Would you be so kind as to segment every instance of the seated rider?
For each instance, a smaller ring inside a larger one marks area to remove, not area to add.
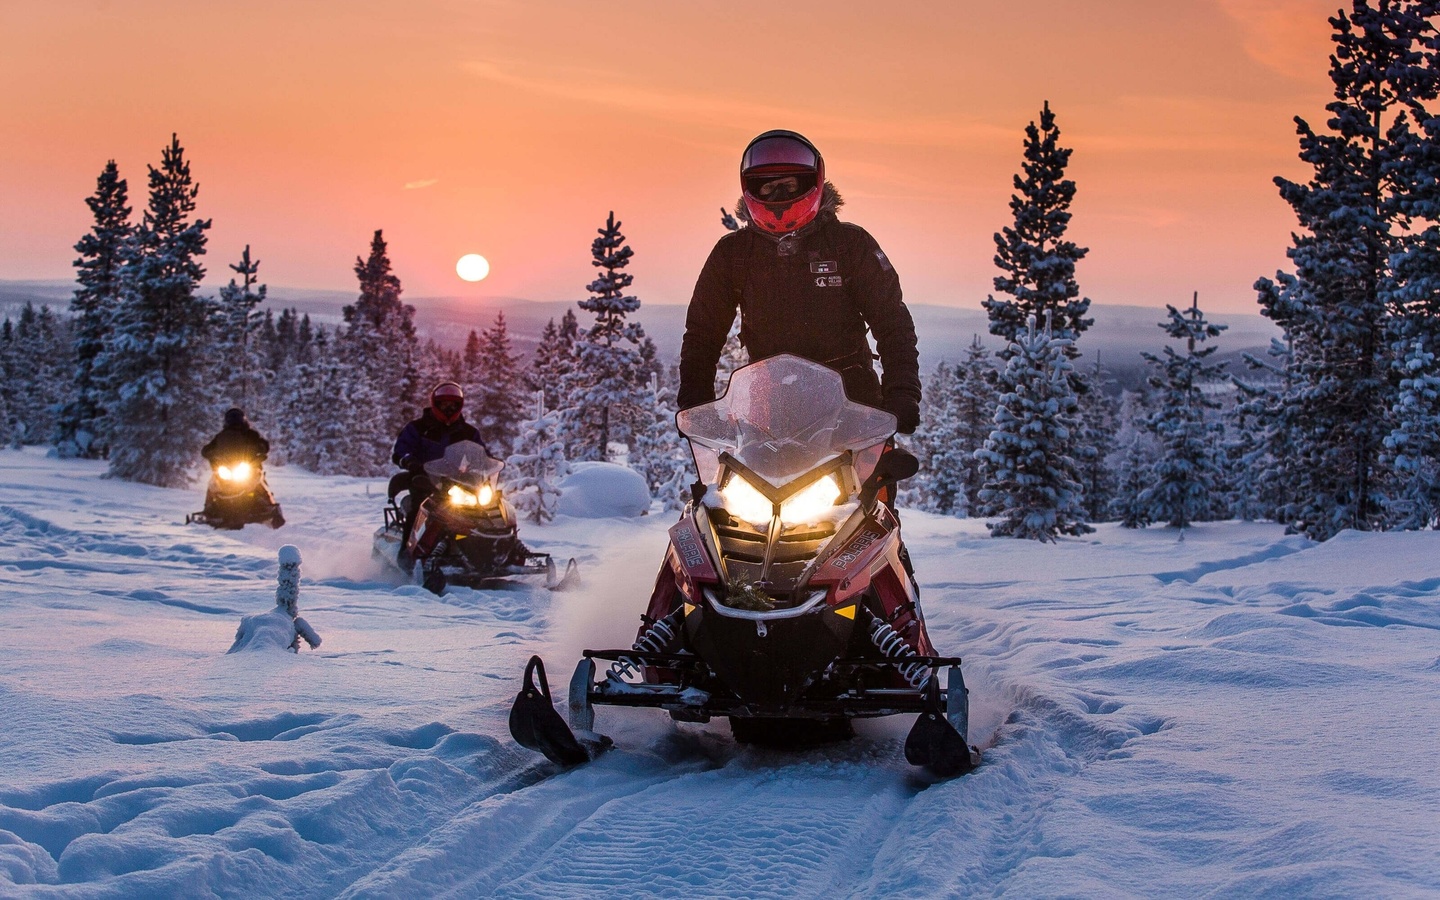
[[[391,460],[409,474],[408,485],[410,496],[402,535],[401,552],[405,554],[416,508],[434,491],[434,485],[424,471],[424,464],[442,458],[451,445],[468,440],[485,447],[478,430],[463,418],[464,393],[461,387],[453,382],[443,382],[432,390],[429,405],[420,416],[403,427],[394,446]]]
[[[213,467],[242,460],[258,465],[267,459],[270,444],[250,423],[241,409],[232,406],[224,413],[222,429],[201,450],[202,457]],[[277,528],[284,524],[284,517],[267,485],[263,481],[257,483],[257,499],[263,503],[252,510],[252,521],[268,516],[271,526]],[[211,494],[207,492],[205,515],[213,515],[217,513]]]
[[[232,460],[241,459],[262,463],[268,456],[269,442],[255,430],[241,409],[232,406],[224,414],[222,430],[202,448],[201,455],[213,465]]]

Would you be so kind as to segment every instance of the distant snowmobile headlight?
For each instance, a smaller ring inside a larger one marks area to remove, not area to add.
[[[477,493],[477,500],[479,505],[483,507],[487,507],[491,505],[495,498],[495,489],[489,484],[484,484],[479,489]]]
[[[476,506],[480,505],[480,500],[475,493],[466,490],[456,485],[452,485],[447,492],[448,499],[452,505],[461,506]]]
[[[724,501],[725,509],[733,515],[758,527],[765,527],[770,522],[773,512],[773,503],[739,475],[733,475],[720,493]]]
[[[841,490],[833,475],[826,475],[786,501],[781,507],[781,520],[784,525],[810,524],[834,506],[835,502],[841,495]]]
[[[241,461],[232,466],[220,465],[215,472],[222,481],[228,481],[241,482],[249,480],[254,469],[249,462]]]

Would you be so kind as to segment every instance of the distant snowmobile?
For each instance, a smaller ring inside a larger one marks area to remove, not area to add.
[[[670,531],[670,545],[632,650],[586,650],[570,682],[568,727],[552,705],[542,660],[532,656],[509,718],[514,740],[564,766],[585,762],[613,742],[593,732],[595,704],[666,709],[675,720],[701,722],[724,715],[741,742],[794,743],[849,737],[852,718],[918,713],[905,745],[906,759],[943,777],[965,773],[979,763],[979,751],[968,743],[968,697],[957,658],[937,656],[929,640],[902,553],[898,520],[881,496],[918,469],[913,454],[886,449],[897,427],[894,415],[847,400],[838,372],[788,353],[737,369],[723,398],[677,414],[678,429],[689,441],[704,490],[698,493]],[[596,659],[612,662],[602,681],[595,681]]]
[[[264,523],[273,528],[280,528],[285,521],[280,507],[269,489],[262,461],[254,458],[240,458],[214,463],[203,510],[186,516],[186,523],[208,524],[216,528],[237,530],[250,523]]]
[[[410,489],[413,473],[402,472],[391,478],[383,526],[375,532],[372,553],[432,592],[440,594],[448,584],[475,587],[489,581],[520,576],[541,576],[546,587],[557,589],[573,582],[577,568],[575,560],[570,558],[562,574],[549,554],[532,552],[519,540],[516,513],[503,496],[496,479],[504,463],[489,456],[480,444],[464,440],[448,447],[443,458],[424,464],[424,471],[436,489],[415,508]],[[404,548],[406,515],[413,513],[415,519]]]

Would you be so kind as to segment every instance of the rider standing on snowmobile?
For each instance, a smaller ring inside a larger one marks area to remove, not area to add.
[[[420,416],[403,427],[394,446],[391,460],[409,473],[410,505],[401,542],[402,552],[408,541],[415,510],[434,490],[434,486],[424,471],[424,464],[442,458],[447,448],[462,441],[470,441],[485,446],[478,430],[463,418],[464,393],[461,387],[453,382],[443,382],[432,390],[429,405]]]
[[[678,404],[682,409],[714,400],[714,378],[719,357],[738,308],[741,316],[740,337],[752,361],[790,352],[839,370],[850,399],[889,411],[896,416],[900,433],[912,433],[918,425],[921,388],[914,321],[903,301],[898,276],[875,240],[863,228],[836,218],[842,199],[825,177],[823,158],[809,141],[795,132],[779,130],[758,135],[744,150],[740,168],[742,195],[736,214],[750,226],[722,237],[703,266],[690,301],[681,351]],[[884,373],[883,384],[874,371],[867,329],[874,335]]]
[[[237,458],[262,462],[268,457],[269,442],[255,430],[241,409],[232,407],[224,413],[222,430],[202,448],[201,454],[211,465]]]

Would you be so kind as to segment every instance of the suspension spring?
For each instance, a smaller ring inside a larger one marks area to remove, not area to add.
[[[872,617],[870,637],[873,643],[881,653],[890,658],[900,660],[910,658],[918,659],[919,655],[911,647],[890,625],[878,617]],[[898,671],[915,690],[922,690],[932,676],[931,668],[922,662],[914,662],[897,664]]]
[[[680,625],[681,611],[677,610],[664,618],[653,621],[637,638],[631,649],[638,652],[657,653],[668,652],[675,643]],[[632,657],[620,657],[611,664],[610,672],[615,678],[623,680],[639,677],[639,670],[643,664]]]

